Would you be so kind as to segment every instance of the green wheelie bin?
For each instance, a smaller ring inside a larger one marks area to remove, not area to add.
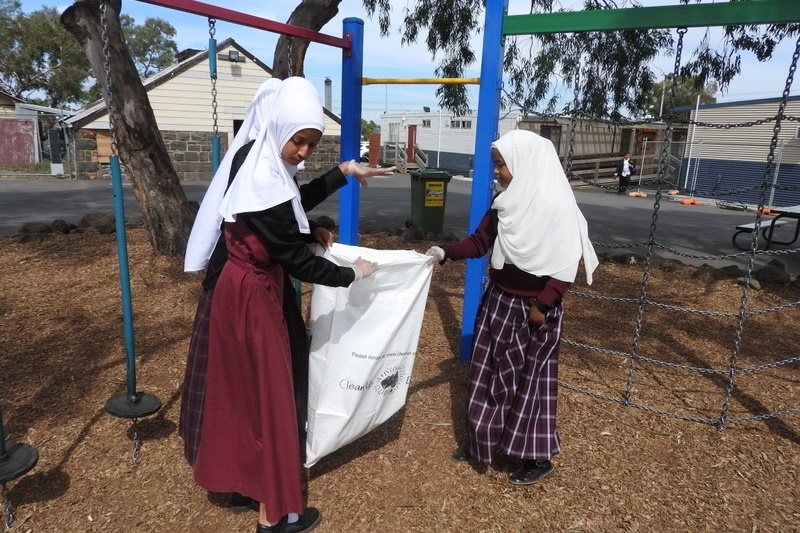
[[[409,171],[411,179],[411,224],[420,226],[425,232],[442,233],[446,201],[447,185],[452,177],[449,173],[436,169],[423,169]]]

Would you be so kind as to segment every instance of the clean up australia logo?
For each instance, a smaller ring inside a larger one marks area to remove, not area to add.
[[[377,379],[375,380],[373,389],[377,394],[384,395],[392,394],[401,384],[407,384],[409,378],[404,365],[393,365],[383,370]]]

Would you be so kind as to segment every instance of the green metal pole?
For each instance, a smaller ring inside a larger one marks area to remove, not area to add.
[[[800,0],[753,0],[746,2],[730,2],[702,4],[579,11],[518,15],[509,15],[504,18],[503,27],[503,35],[520,35],[598,31],[607,31],[686,27],[699,27],[800,22]]]

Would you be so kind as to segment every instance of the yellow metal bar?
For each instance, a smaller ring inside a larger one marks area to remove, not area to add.
[[[468,84],[480,84],[480,78],[374,78],[362,77],[362,85],[383,84],[432,84],[445,85]]]

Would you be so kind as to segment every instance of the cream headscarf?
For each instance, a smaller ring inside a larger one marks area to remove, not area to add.
[[[287,201],[291,202],[301,232],[309,233],[308,221],[300,200],[298,187],[293,178],[298,168],[285,162],[280,157],[282,148],[295,133],[308,127],[324,132],[324,116],[318,92],[305,78],[293,77],[282,81],[272,77],[261,85],[247,111],[245,120],[226,153],[201,204],[188,241],[184,267],[185,272],[198,272],[206,267],[220,234],[220,226],[223,220],[234,221],[237,213],[261,211]],[[228,184],[233,159],[237,151],[251,140],[255,142],[230,186]]]
[[[599,262],[588,236],[587,223],[576,202],[570,185],[562,169],[559,159],[551,142],[530,131],[514,130],[503,136],[492,144],[501,154],[513,178],[507,189],[496,197],[492,205],[498,212],[498,235],[494,244],[491,260],[492,267],[500,270],[507,261],[532,275],[549,276],[562,281],[574,282],[580,259],[584,260],[587,283],[592,284],[592,274]]]

